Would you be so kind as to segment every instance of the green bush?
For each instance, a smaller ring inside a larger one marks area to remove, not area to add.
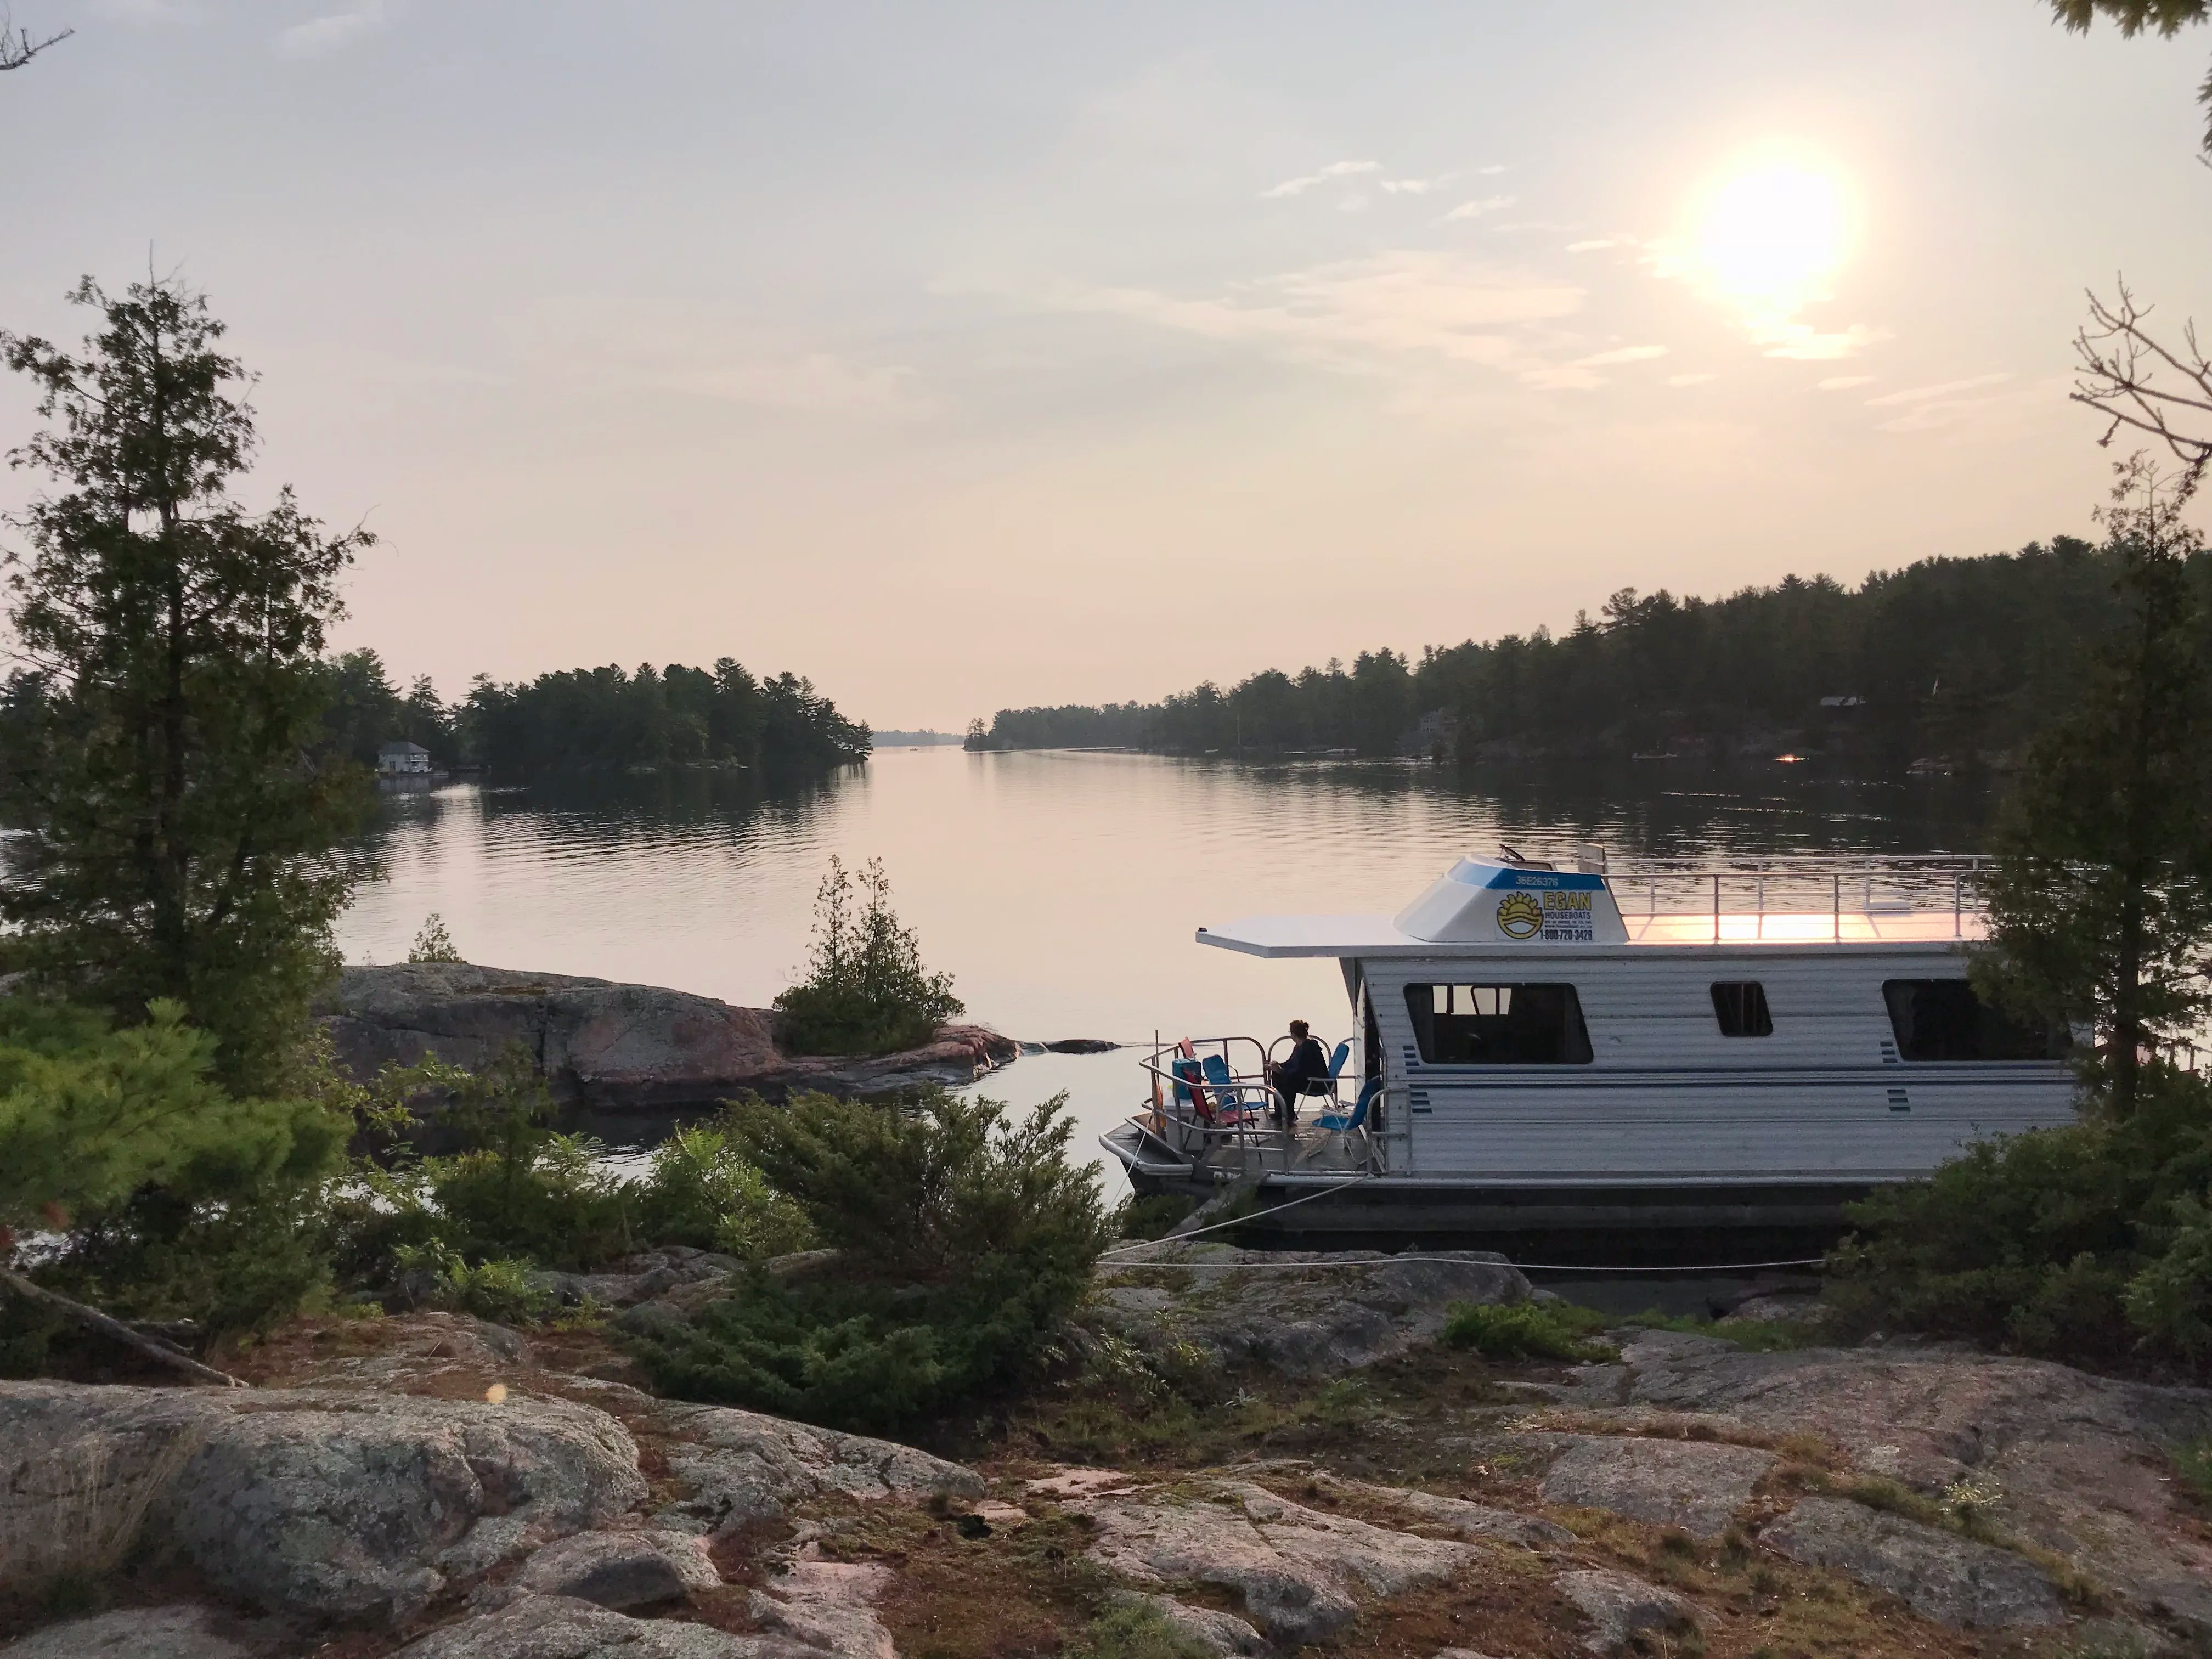
[[[733,1130],[723,1123],[706,1123],[680,1127],[655,1151],[648,1175],[635,1188],[639,1235],[657,1245],[678,1244],[759,1260],[811,1248],[816,1241],[803,1209],[769,1185],[763,1173],[740,1152]]]
[[[636,1248],[630,1189],[604,1166],[604,1148],[588,1138],[550,1133],[520,1155],[483,1150],[422,1160],[428,1197],[441,1218],[436,1231],[446,1243],[471,1260],[520,1255],[547,1267],[580,1271],[629,1254]]]
[[[425,1305],[469,1313],[495,1323],[521,1323],[541,1316],[554,1304],[551,1294],[530,1284],[531,1263],[512,1259],[495,1259],[472,1265],[441,1242],[434,1239],[420,1246],[401,1246],[395,1253],[395,1263],[403,1274],[420,1283],[419,1301]]]
[[[1602,1316],[1564,1304],[1531,1301],[1496,1304],[1454,1304],[1449,1307],[1441,1335],[1448,1345],[1474,1349],[1490,1358],[1553,1358],[1573,1362],[1612,1358],[1612,1349],[1589,1340],[1588,1333],[1602,1326]]]
[[[1913,1329],[2074,1363],[2201,1368],[2212,1358],[2212,1292],[2205,1289],[2212,1235],[2200,1195],[2212,1182],[2212,1080],[2163,1066],[2146,1066],[2136,1112],[2113,1122],[2091,1105],[2081,1123],[1975,1144],[1926,1179],[1880,1189],[1847,1212],[1856,1231],[1832,1255],[1826,1297],[1847,1329]]]
[[[1051,1334],[1086,1291],[1091,1265],[1112,1234],[1094,1171],[1067,1160],[1073,1126],[1058,1097],[1016,1121],[998,1102],[963,1099],[942,1090],[890,1107],[804,1094],[779,1109],[755,1101],[734,1104],[726,1122],[737,1143],[774,1186],[799,1205],[819,1241],[841,1251],[833,1270],[785,1284],[757,1273],[739,1297],[707,1305],[685,1328],[637,1340],[638,1352],[662,1392],[741,1405],[838,1427],[883,1431],[912,1420],[993,1383],[1014,1380],[1038,1362]]]
[[[116,1030],[104,1014],[29,996],[0,997],[0,1260],[9,1255],[12,1235],[37,1231],[54,1236],[58,1247],[42,1255],[33,1275],[55,1290],[127,1318],[190,1322],[209,1335],[263,1328],[322,1296],[330,1275],[325,1214],[331,1188],[342,1171],[350,1116],[328,1097],[269,1100],[234,1097],[213,1081],[214,1038],[185,1024],[177,1005],[156,1001],[143,1024]],[[36,1370],[51,1329],[9,1343],[9,1368]]]
[[[805,979],[776,998],[781,1045],[793,1052],[824,1054],[876,1054],[915,1047],[929,1042],[938,1027],[964,1011],[945,973],[930,974],[921,964],[916,935],[899,924],[890,906],[889,882],[879,860],[871,860],[855,878],[835,856],[817,892],[812,954]]]

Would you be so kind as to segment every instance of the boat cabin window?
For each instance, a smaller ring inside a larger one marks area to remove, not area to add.
[[[1762,1037],[1772,1035],[1773,1024],[1763,984],[1757,981],[1714,982],[1711,988],[1711,999],[1722,1036],[1728,1037]]]
[[[1481,985],[1417,984],[1406,988],[1407,1002],[1421,1059],[1430,1064],[1545,1065],[1590,1063],[1592,1052],[1575,988],[1570,984],[1512,983]]]
[[[2070,1044],[2070,1036],[2062,1028],[2046,1033],[2021,1024],[1981,1001],[1966,979],[1889,980],[1882,986],[1900,1057],[1907,1061],[2045,1060],[2063,1057]]]

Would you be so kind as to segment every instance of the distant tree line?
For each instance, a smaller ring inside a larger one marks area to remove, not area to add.
[[[732,659],[720,659],[711,670],[644,664],[630,674],[616,666],[542,674],[532,681],[500,684],[479,675],[465,698],[447,705],[427,677],[417,677],[404,696],[393,685],[378,653],[361,649],[338,657],[327,666],[331,684],[326,720],[336,744],[363,764],[374,764],[381,744],[400,739],[421,745],[439,765],[470,763],[507,773],[640,767],[723,767],[795,776],[864,760],[872,748],[869,728],[846,718],[805,678],[787,673],[759,680]]]
[[[2118,622],[2115,550],[2064,537],[2006,556],[1929,559],[1847,588],[1827,576],[1787,579],[1711,600],[1622,589],[1561,635],[1547,630],[1425,650],[1418,662],[1386,648],[1293,674],[1267,669],[1224,690],[1211,681],[1156,703],[1010,709],[970,728],[969,746],[979,749],[1115,745],[1173,752],[1427,754],[1462,760],[1670,754],[1770,756],[1787,750],[1843,754],[1862,763],[1901,767],[1924,757],[1965,767],[2006,760],[2076,696],[2085,649]],[[2201,591],[2210,579],[2203,555],[2190,560],[2189,578]]]

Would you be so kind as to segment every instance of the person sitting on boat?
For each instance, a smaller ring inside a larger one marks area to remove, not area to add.
[[[1276,1119],[1279,1127],[1287,1130],[1296,1127],[1297,1100],[1315,1084],[1326,1084],[1328,1075],[1328,1058],[1321,1042],[1310,1036],[1308,1022],[1295,1018],[1288,1024],[1293,1046],[1287,1058],[1270,1067],[1270,1080],[1277,1097]]]

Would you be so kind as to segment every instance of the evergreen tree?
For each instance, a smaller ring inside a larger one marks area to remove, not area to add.
[[[13,557],[10,618],[21,649],[44,678],[35,711],[14,726],[8,761],[15,813],[28,831],[0,896],[0,913],[20,926],[31,961],[48,976],[136,1021],[155,999],[173,999],[217,1039],[217,1077],[241,1093],[279,1092],[307,1025],[310,997],[336,965],[329,931],[349,884],[335,846],[361,822],[360,772],[331,753],[322,720],[331,678],[320,659],[327,626],[341,614],[336,584],[368,533],[329,536],[284,490],[268,513],[251,514],[229,497],[256,445],[241,365],[218,349],[223,329],[200,296],[170,279],[148,280],[113,299],[88,277],[70,297],[98,312],[101,327],[74,356],[40,339],[0,334],[0,356],[39,386],[39,412],[53,423],[11,457],[58,484],[13,521],[29,544]]]
[[[2144,1049],[2189,1030],[2212,1006],[2204,974],[2212,946],[2212,675],[2204,607],[2188,562],[2203,544],[2177,515],[2186,489],[2166,490],[2141,458],[2124,464],[2106,521],[2112,534],[2122,622],[2095,649],[2069,711],[2037,737],[1994,839],[1999,865],[1987,889],[1991,934],[1976,969],[1989,988],[2005,1000],[2043,1017],[2094,1025],[2099,1038],[2091,1071],[2113,1114],[2124,1119],[2136,1109]]]

